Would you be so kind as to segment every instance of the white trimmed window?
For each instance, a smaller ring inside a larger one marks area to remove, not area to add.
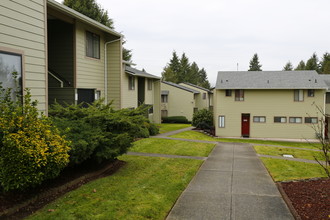
[[[168,103],[168,95],[161,95],[161,103]]]
[[[295,89],[297,90],[294,90],[294,101],[296,102],[300,102],[304,101],[304,90],[299,89]]]
[[[225,116],[219,116],[219,123],[218,121],[219,125],[219,128],[224,128],[225,126]]]
[[[287,121],[287,117],[279,116],[275,116],[274,119],[274,123],[286,123]]]
[[[258,123],[265,123],[266,121],[266,117],[264,116],[254,116],[253,118],[253,122]]]
[[[289,123],[302,123],[302,117],[290,117],[289,119]]]

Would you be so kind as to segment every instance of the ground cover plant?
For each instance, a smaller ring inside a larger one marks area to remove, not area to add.
[[[197,131],[186,131],[178,134],[172,135],[169,137],[178,138],[182,138],[194,140],[217,141],[215,142],[230,142],[245,143],[249,143],[253,144],[253,143],[257,144],[274,145],[282,146],[297,147],[304,148],[317,149],[320,145],[319,143],[293,142],[277,141],[265,140],[245,139],[224,138],[221,138],[211,137],[207,135]]]
[[[126,109],[116,110],[112,109],[111,104],[104,105],[102,100],[101,100],[85,107],[82,105],[64,105],[56,104],[50,109],[49,114],[54,124],[59,128],[61,132],[72,143],[70,153],[70,165],[77,165],[87,160],[95,161],[99,163],[105,160],[113,160],[118,156],[126,153],[128,148],[131,147],[133,141],[138,138],[144,138],[158,133],[158,128],[145,117],[146,105],[133,110]]]
[[[325,160],[321,152],[316,151],[296,149],[288,148],[275,147],[267,146],[254,146],[254,148],[258,154],[268,155],[277,156],[282,156],[285,154],[293,155],[295,159],[296,158],[311,160],[314,160],[315,157],[319,159],[317,160],[323,161]]]
[[[108,177],[91,182],[74,191],[70,192],[53,203],[46,206],[28,219],[128,219],[164,219],[171,208],[181,193],[186,187],[199,168],[202,162],[198,160],[184,159],[157,158],[137,156],[131,156],[125,155],[118,158],[121,160],[126,161],[126,165],[113,175]]]
[[[200,156],[207,157],[212,150],[216,144],[198,143],[194,143],[183,141],[173,140],[154,138],[148,138],[146,139],[142,139],[138,141],[134,142],[133,147],[129,151],[138,152],[150,153],[169,154],[173,155],[194,156]]]
[[[32,101],[29,90],[26,90],[24,97],[20,96],[20,92],[16,93],[17,97],[13,100],[11,89],[5,89],[0,86],[0,186],[0,191],[22,190],[39,185],[45,180],[54,178],[59,175],[62,169],[68,164],[69,160],[68,150],[70,150],[69,143],[60,135],[58,131],[45,116],[39,114],[36,107],[37,103]]]
[[[191,127],[191,125],[189,124],[176,124],[164,123],[162,124],[157,124],[157,127],[159,127],[159,133],[161,134],[181,129]]]

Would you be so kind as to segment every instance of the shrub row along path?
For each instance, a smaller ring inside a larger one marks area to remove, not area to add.
[[[202,141],[206,143],[216,143],[216,146],[201,167],[196,175],[179,198],[167,217],[167,220],[182,219],[194,220],[195,219],[294,219],[270,176],[250,144],[232,143],[225,143]],[[156,136],[153,138],[165,138],[177,140],[177,138],[170,138],[165,136],[191,129],[187,128]]]

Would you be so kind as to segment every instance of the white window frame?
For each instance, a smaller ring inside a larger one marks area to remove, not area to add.
[[[302,123],[302,117],[289,117],[289,123],[293,123],[300,124]]]
[[[219,128],[225,128],[225,116],[224,115],[220,115],[218,118],[218,122]]]
[[[128,84],[130,85],[128,85],[129,89],[130,90],[135,90],[135,77],[130,75],[129,76],[129,80],[128,78],[129,82]]]
[[[253,122],[256,123],[266,123],[266,116],[254,116],[253,118]]]

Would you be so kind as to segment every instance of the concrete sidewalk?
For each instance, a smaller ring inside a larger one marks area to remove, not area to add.
[[[167,220],[179,219],[182,220],[187,219],[191,220],[220,219],[282,219],[294,219],[282,198],[277,188],[263,165],[250,145],[246,144],[232,143],[220,143],[214,149],[208,158],[204,163],[196,175],[182,194],[169,214]]]

